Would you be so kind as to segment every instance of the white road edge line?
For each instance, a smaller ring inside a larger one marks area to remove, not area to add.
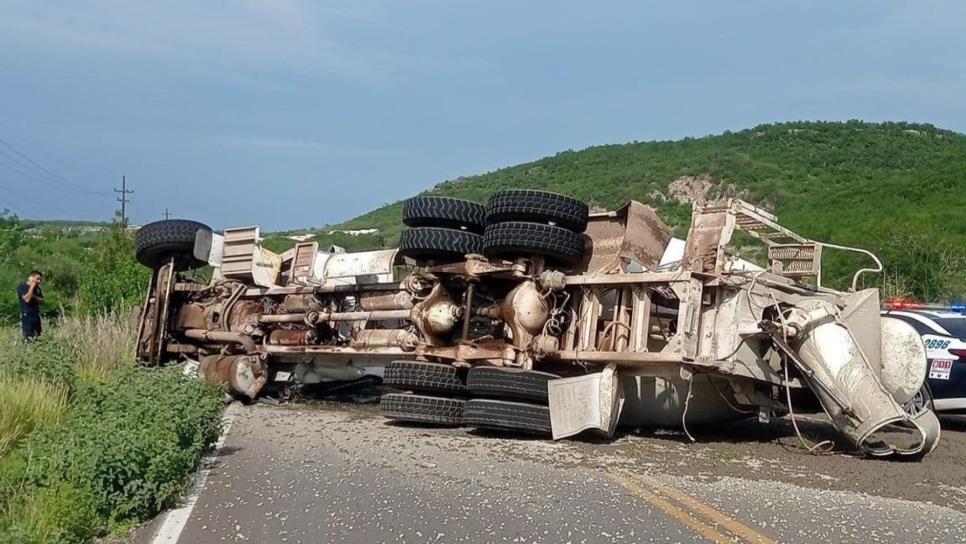
[[[233,404],[226,409],[224,417],[224,426],[221,434],[215,444],[214,448],[201,461],[195,482],[182,505],[167,512],[163,523],[151,541],[151,544],[173,544],[177,543],[198,499],[206,484],[209,474],[223,447],[234,420]]]

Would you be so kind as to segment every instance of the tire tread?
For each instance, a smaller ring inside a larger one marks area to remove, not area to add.
[[[506,221],[528,221],[540,223],[553,223],[558,226],[580,233],[586,229],[590,209],[587,204],[570,197],[550,192],[527,189],[510,189],[498,191],[488,200],[486,208],[486,219],[488,224],[494,224]]]
[[[446,425],[462,425],[464,410],[466,400],[422,395],[394,393],[388,393],[381,396],[380,409],[385,417],[395,420]]]
[[[466,393],[464,373],[450,364],[416,361],[393,361],[386,366],[384,376],[384,383],[398,388],[416,391],[455,393]]]
[[[473,367],[467,374],[467,390],[474,396],[494,397],[515,400],[523,400],[548,404],[548,382],[559,377],[558,375],[536,371],[526,371],[496,367]]]
[[[413,227],[427,226],[459,229],[464,228],[472,232],[482,233],[486,224],[486,208],[479,203],[455,198],[435,196],[416,196],[405,201],[403,207],[403,222],[406,226]]]
[[[579,261],[585,252],[583,235],[561,227],[522,221],[508,221],[490,225],[486,229],[483,241],[483,250],[488,257],[498,257],[517,254],[537,254],[568,263]]]
[[[552,434],[549,408],[545,406],[527,403],[487,399],[470,399],[466,404],[464,411],[464,424],[479,428],[521,432],[535,435],[548,436]]]

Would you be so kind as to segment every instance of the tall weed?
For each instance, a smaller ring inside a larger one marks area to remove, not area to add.
[[[70,349],[76,363],[76,371],[82,377],[88,380],[100,380],[107,379],[111,372],[118,368],[132,365],[135,359],[134,350],[136,332],[133,320],[123,316],[105,314],[96,316],[68,317],[59,320],[56,327],[51,331],[51,335]]]
[[[0,400],[2,404],[0,411],[0,460],[23,437],[35,429],[57,424],[63,419],[68,407],[68,391],[64,386],[51,384],[35,377],[19,377],[6,373],[0,373]]]

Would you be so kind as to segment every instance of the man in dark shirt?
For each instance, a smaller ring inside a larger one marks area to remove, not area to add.
[[[44,301],[43,294],[40,286],[43,280],[43,275],[41,272],[34,270],[29,275],[26,281],[18,286],[18,296],[21,313],[22,332],[25,340],[30,340],[40,336],[42,328],[41,325],[40,306]]]

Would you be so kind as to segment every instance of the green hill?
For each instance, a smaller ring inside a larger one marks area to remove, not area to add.
[[[840,244],[860,246],[878,253],[888,267],[885,286],[888,295],[905,295],[930,300],[947,300],[964,295],[966,284],[966,135],[923,124],[845,122],[794,122],[759,126],[751,129],[698,138],[597,146],[578,151],[569,150],[525,164],[441,183],[427,192],[481,201],[498,189],[517,187],[545,189],[570,195],[609,209],[633,198],[653,206],[680,237],[686,234],[691,214],[687,194],[704,193],[706,198],[739,196],[778,214],[782,223],[809,238]],[[380,228],[380,234],[354,237],[336,234],[337,240],[355,250],[394,244],[401,231],[401,203],[397,201],[332,228],[343,229]],[[848,269],[860,262],[837,253],[826,259],[826,282],[839,287],[847,286]],[[324,243],[333,236],[321,236]]]

